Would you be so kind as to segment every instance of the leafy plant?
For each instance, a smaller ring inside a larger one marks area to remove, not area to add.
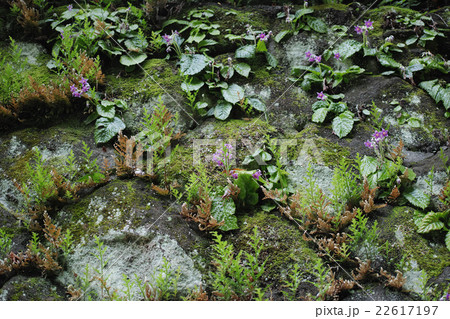
[[[11,250],[12,244],[12,240],[13,236],[12,235],[7,233],[2,229],[0,229],[0,258],[2,258],[8,254]]]
[[[378,224],[376,220],[370,228],[367,224],[368,219],[360,209],[358,209],[358,212],[351,222],[348,233],[350,250],[357,254],[362,254],[366,260],[367,259],[374,260],[379,254],[379,248],[377,244],[378,236]]]
[[[151,154],[150,162],[147,166],[148,170],[146,173],[149,175],[161,174],[164,179],[164,185],[167,189],[169,185],[167,178],[167,167],[176,151],[176,146],[174,150],[169,150],[172,141],[179,139],[184,135],[180,132],[175,132],[179,117],[178,112],[174,115],[168,110],[160,95],[158,102],[151,113],[148,109],[144,109],[144,117],[141,123],[143,128],[141,132],[136,137],[136,141],[142,143],[144,149]],[[170,154],[166,157],[166,151],[170,151]]]
[[[281,31],[275,38],[275,42],[280,42],[284,37],[290,34],[297,35],[301,30],[308,31],[314,31],[320,33],[327,33],[328,27],[324,21],[319,18],[313,17],[314,9],[305,7],[298,10],[293,14],[290,13],[290,6],[284,6],[284,11],[277,14],[277,18],[284,19],[286,23],[290,24],[290,29]]]
[[[294,267],[290,271],[288,274],[288,279],[287,277],[284,281],[284,287],[288,289],[287,291],[283,290],[282,292],[284,296],[285,299],[292,301],[297,300],[296,295],[299,287],[303,280],[302,277],[303,274],[298,264],[294,264]]]
[[[26,78],[22,74],[25,69],[27,62],[27,58],[21,58],[22,51],[10,36],[10,45],[6,52],[0,60],[0,107],[5,106],[10,103],[12,97],[16,96],[22,88],[26,83]]]
[[[323,91],[337,87],[342,81],[347,82],[352,77],[361,74],[366,70],[356,65],[352,65],[344,69],[336,69],[322,62],[322,56],[313,56],[308,50],[305,54],[306,59],[310,62],[315,62],[314,66],[303,65],[292,69],[290,80],[296,82],[303,76],[303,79],[300,85],[304,90],[309,91],[313,86],[317,87],[320,86]],[[339,45],[335,52],[335,59],[344,60],[350,57],[362,48],[362,44],[354,40],[348,40]],[[324,54],[323,59],[328,60],[331,56],[333,51],[327,50]]]
[[[216,269],[216,271],[211,272],[213,290],[213,295],[219,300],[252,300],[255,296],[257,292],[259,278],[264,274],[266,261],[259,261],[262,248],[262,243],[258,233],[256,226],[250,236],[250,243],[253,253],[244,252],[240,249],[239,253],[235,254],[233,245],[221,240],[222,236],[213,231],[214,241],[214,253],[212,257],[212,263]],[[246,265],[242,266],[245,260]],[[245,254],[245,259],[243,257]]]
[[[254,177],[248,172],[240,172],[236,181],[235,180],[235,185],[239,187],[240,191],[238,198],[240,202],[241,202],[243,206],[253,206],[257,204],[259,197],[257,191],[259,188],[259,184],[256,182]]]
[[[127,8],[119,8],[113,12],[109,12],[107,8],[95,7],[86,7],[82,9],[69,8],[65,11],[56,19],[47,20],[53,29],[63,36],[56,40],[53,49],[53,56],[57,59],[60,53],[60,49],[65,38],[73,34],[77,35],[73,40],[73,51],[77,54],[80,50],[85,51],[88,56],[93,57],[99,49],[104,53],[110,56],[120,56],[119,61],[125,66],[129,67],[142,62],[147,58],[147,54],[144,52],[148,44],[142,30],[140,29],[139,24],[131,23],[129,19],[132,15],[145,24],[139,15],[140,10],[133,9],[131,6]],[[66,35],[66,33],[69,27],[71,33]]]
[[[354,121],[354,116],[352,112],[348,110],[347,103],[340,101],[336,102],[330,100],[341,100],[344,96],[343,94],[335,95],[326,95],[321,91],[318,95],[319,101],[315,102],[312,106],[314,112],[312,117],[312,121],[318,123],[323,123],[327,117],[327,115],[333,113],[336,115],[333,120],[332,123],[333,132],[340,138],[347,136],[351,131],[353,127]]]
[[[434,80],[421,82],[418,86],[423,89],[438,103],[442,101],[445,109],[446,110],[445,115],[448,119],[450,116],[450,84],[447,84],[443,86],[439,83],[437,79]]]

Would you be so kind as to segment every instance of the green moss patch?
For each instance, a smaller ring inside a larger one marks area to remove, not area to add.
[[[175,92],[181,93],[181,85],[183,78],[178,74],[178,70],[167,61],[162,59],[151,59],[144,62],[141,70],[137,70],[128,76],[111,74],[106,76],[107,84],[106,91],[107,95],[115,96],[119,98],[128,99],[138,96],[144,99],[155,97],[165,93],[173,94]]]

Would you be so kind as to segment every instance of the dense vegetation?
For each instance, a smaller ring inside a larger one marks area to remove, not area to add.
[[[0,6],[0,27],[5,30],[0,47],[0,124],[2,144],[0,214],[0,288],[7,289],[18,275],[47,278],[60,292],[45,299],[62,299],[64,289],[72,300],[352,300],[359,289],[365,293],[358,299],[376,300],[375,287],[382,286],[393,300],[449,300],[450,284],[443,276],[450,268],[450,173],[449,150],[450,97],[448,44],[450,7],[438,7],[434,1],[360,1],[303,1],[295,5],[285,5],[283,1],[229,1],[220,5],[204,5],[199,1],[146,0],[142,1],[100,0],[75,2],[32,0],[14,0]],[[107,249],[141,251],[142,245],[162,241],[164,236],[176,242],[182,256],[192,257],[200,283],[190,281],[176,260],[162,254],[145,278],[137,274],[110,274],[116,257]],[[6,293],[7,299],[19,298],[17,287]],[[29,50],[37,47],[42,50],[33,56]]]

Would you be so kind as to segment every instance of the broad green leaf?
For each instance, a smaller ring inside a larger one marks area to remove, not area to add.
[[[120,59],[120,62],[122,65],[129,66],[135,65],[144,62],[147,57],[146,53],[131,52],[130,53],[122,55]]]
[[[220,230],[225,231],[233,230],[239,228],[237,224],[237,219],[235,215],[236,208],[234,202],[231,198],[223,199],[219,196],[214,196],[212,199],[211,212],[211,216],[215,218],[219,223],[224,221],[224,225],[219,227]]]
[[[188,82],[183,82],[181,85],[182,90],[186,92],[195,91],[199,90],[204,84],[204,82],[195,77],[193,77],[189,80],[186,81]]]
[[[421,211],[417,210],[415,210],[413,216],[413,220],[416,226],[418,227],[422,226],[421,225],[422,220],[425,215],[426,214]]]
[[[226,101],[231,103],[234,104],[238,102],[244,98],[245,96],[243,88],[236,84],[232,84],[226,89],[221,89],[222,95]]]
[[[316,101],[312,106],[312,110],[315,111],[321,108],[328,108],[328,103],[326,101],[318,100],[320,101]]]
[[[133,37],[132,39],[129,39],[124,42],[125,45],[128,50],[136,52],[141,51],[147,47],[148,47],[148,43],[145,39],[143,40],[137,37]]]
[[[244,63],[240,63],[233,65],[233,66],[236,72],[245,77],[248,77],[251,70],[251,68],[248,64]]]
[[[242,47],[241,47],[236,50],[235,57],[238,58],[251,58],[255,56],[255,53],[256,49],[255,45],[246,45]]]
[[[115,103],[110,101],[104,100],[101,103],[97,104],[96,109],[97,112],[100,116],[105,117],[111,119],[113,119],[115,115]]]
[[[278,65],[278,62],[276,58],[269,52],[265,52],[266,58],[270,66],[274,68]]]
[[[308,17],[307,22],[307,23],[311,28],[313,30],[319,33],[326,33],[328,28],[328,27],[325,23],[325,22],[320,19],[312,17]]]
[[[220,31],[216,29],[213,29],[208,32],[211,36],[212,35],[215,36],[220,35]]]
[[[354,40],[346,40],[340,44],[336,50],[336,52],[339,52],[341,56],[341,59],[344,60],[350,57],[363,48],[363,44],[361,42]]]
[[[256,52],[267,52],[267,48],[265,42],[266,41],[258,40],[256,48]]]
[[[290,33],[290,30],[284,30],[280,32],[274,37],[275,42],[279,43],[286,35]]]
[[[439,220],[440,216],[440,214],[431,211],[424,216],[421,221],[418,230],[419,233],[427,233],[434,230],[439,230],[441,229],[445,226],[443,222]]]
[[[180,61],[180,69],[182,74],[185,75],[192,75],[196,74],[200,72],[206,67],[208,63],[205,56],[201,54],[182,54]]]
[[[339,116],[335,117],[332,123],[332,127],[335,134],[340,138],[342,138],[348,135],[351,131],[353,127],[354,122],[353,113],[349,111],[346,111],[339,115]]]
[[[217,44],[218,42],[214,40],[210,39],[205,39],[198,43],[198,48],[200,48],[206,46],[211,46]]]
[[[192,43],[194,42],[199,43],[203,40],[205,39],[206,35],[201,33],[200,34],[190,35],[188,39],[185,41],[188,43]]]
[[[409,38],[405,41],[405,44],[409,46],[410,45],[414,43],[418,40],[418,36],[416,35],[413,36]]]
[[[259,185],[252,176],[251,174],[243,172],[238,174],[238,179],[234,183],[240,188],[240,192],[238,198],[243,205],[244,206],[255,206],[258,202],[258,193]]]
[[[378,162],[377,158],[376,158],[369,156],[364,156],[362,160],[361,161],[361,165],[359,169],[362,176],[367,176],[377,171]]]
[[[221,76],[226,80],[230,79],[234,74],[234,68],[231,67],[227,65],[227,66],[222,67],[220,71]]]
[[[391,57],[385,54],[382,53],[377,56],[378,60],[382,66],[387,67],[396,68],[400,68],[402,65],[396,61]]]
[[[329,108],[329,111],[331,111],[337,114],[340,114],[344,112],[348,109],[347,104],[344,102],[332,102]]]
[[[294,17],[294,19],[297,19],[303,16],[304,15],[306,15],[314,12],[314,10],[310,8],[303,8],[301,9],[296,11]]]
[[[316,123],[323,123],[327,115],[328,111],[328,109],[326,108],[319,108],[313,113],[312,117],[312,121]]]
[[[109,141],[118,134],[121,130],[125,129],[125,125],[121,119],[117,117],[110,119],[103,117],[97,120],[95,125],[96,129],[94,133],[94,137],[97,144],[104,143]]]
[[[364,56],[375,56],[377,52],[377,49],[375,48],[368,48],[364,47],[363,49],[364,53]]]
[[[222,100],[219,100],[215,108],[214,109],[214,117],[220,120],[226,120],[229,116],[232,109],[232,104]]]
[[[108,41],[100,40],[98,43],[99,47],[110,54],[115,55],[119,55],[123,53],[125,51],[120,48],[116,47],[115,47],[112,45],[110,41]]]
[[[247,100],[249,105],[253,108],[259,111],[264,112],[266,109],[266,105],[261,101],[257,98],[248,98]]]
[[[444,88],[440,86],[437,79],[434,80],[428,81],[424,81],[419,84],[419,87],[423,88],[438,104],[441,100],[446,110],[450,109],[450,87]]]
[[[73,9],[70,11],[68,10],[64,11],[62,15],[61,16],[62,19],[67,20],[75,16],[80,10],[78,9]]]
[[[420,190],[416,188],[411,188],[413,189],[408,190],[403,193],[403,196],[413,205],[420,208],[425,209],[428,207],[430,201],[430,197],[421,190]]]
[[[421,121],[419,119],[412,117],[408,119],[408,123],[410,127],[416,128],[420,128],[422,125],[421,126]]]
[[[381,73],[381,75],[386,76],[391,75],[395,73],[395,71],[391,70],[390,71],[386,71]]]

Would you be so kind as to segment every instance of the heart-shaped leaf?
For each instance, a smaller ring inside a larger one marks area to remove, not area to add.
[[[120,118],[116,117],[112,119],[107,118],[103,117],[97,120],[95,125],[96,129],[94,133],[94,137],[97,144],[104,143],[109,141],[118,134],[119,131],[123,130],[126,126]]]
[[[255,53],[256,49],[255,45],[246,45],[237,49],[235,54],[236,58],[251,58],[255,56]]]
[[[214,109],[214,117],[220,120],[226,120],[229,116],[232,109],[232,104],[222,100],[219,100],[215,108]]]
[[[180,61],[180,65],[181,73],[184,75],[192,75],[196,74],[200,72],[206,67],[208,63],[205,56],[201,54],[182,54]]]
[[[130,52],[130,53],[122,55],[120,59],[120,62],[122,65],[129,66],[135,65],[144,62],[147,57],[148,56],[144,53]]]
[[[247,100],[249,105],[253,108],[259,111],[264,112],[266,109],[266,105],[261,101],[257,98],[248,98]]]
[[[353,117],[353,113],[349,111],[346,111],[339,115],[339,116],[335,117],[332,123],[332,127],[335,134],[340,138],[347,136],[349,134],[353,127],[354,121]]]
[[[234,104],[238,102],[244,98],[245,94],[243,88],[236,84],[232,84],[226,89],[222,89],[221,91],[223,96],[226,101],[231,103]]]
[[[245,77],[248,77],[251,70],[251,68],[248,64],[244,63],[240,63],[233,65],[234,68],[237,73]]]
[[[104,100],[99,104],[97,104],[96,109],[97,112],[100,116],[105,117],[111,119],[113,119],[115,115],[115,103],[110,101]]]

